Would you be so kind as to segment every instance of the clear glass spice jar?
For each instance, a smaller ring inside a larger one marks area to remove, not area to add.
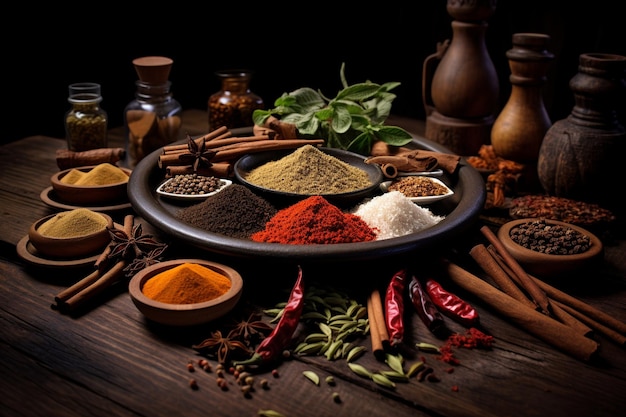
[[[83,151],[107,147],[107,138],[108,116],[106,112],[99,106],[102,100],[101,91],[101,86],[96,83],[88,83],[76,83],[69,85],[69,94],[68,101],[72,105],[70,110],[65,114],[65,127],[68,149],[72,151]]]
[[[253,72],[249,70],[242,70],[223,70],[215,73],[221,81],[221,90],[211,95],[208,100],[209,131],[212,131],[222,126],[226,126],[229,129],[252,126],[253,124],[252,114],[255,109],[264,109],[264,103],[262,98],[254,93],[250,89],[250,84]]]
[[[149,153],[177,140],[181,139],[180,130],[182,123],[182,106],[173,96],[171,89],[171,83],[168,79],[171,66],[173,62],[170,58],[149,56],[135,59],[133,63],[140,79],[136,81],[136,88],[135,99],[126,106],[124,113],[124,118],[127,137],[127,163],[129,167],[133,167]]]

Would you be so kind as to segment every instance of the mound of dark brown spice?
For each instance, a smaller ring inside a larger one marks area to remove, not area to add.
[[[233,184],[220,192],[209,197],[200,203],[187,207],[178,212],[177,217],[181,221],[210,232],[236,238],[249,239],[252,234],[262,230],[267,222],[276,214],[277,210],[273,205],[244,186],[239,184]]]

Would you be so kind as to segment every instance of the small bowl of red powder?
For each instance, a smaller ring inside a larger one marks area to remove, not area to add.
[[[240,299],[243,287],[243,281],[241,275],[234,269],[226,265],[199,259],[178,259],[154,264],[142,270],[133,276],[129,283],[129,293],[134,304],[143,315],[150,320],[162,324],[176,326],[189,326],[203,324],[214,320],[226,314],[234,308]]]

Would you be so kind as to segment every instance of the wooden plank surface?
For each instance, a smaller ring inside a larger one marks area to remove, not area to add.
[[[0,414],[4,416],[153,416],[256,415],[259,409],[272,409],[289,416],[367,415],[372,416],[539,416],[618,416],[626,405],[626,350],[601,335],[594,336],[601,344],[601,362],[581,363],[508,322],[476,298],[458,291],[479,310],[482,324],[496,339],[492,350],[458,349],[454,352],[461,362],[452,373],[445,372],[450,366],[436,359],[436,355],[409,350],[406,354],[407,364],[424,357],[442,381],[398,383],[395,390],[384,388],[351,372],[344,360],[330,361],[323,357],[305,357],[286,361],[277,368],[281,377],[273,378],[268,371],[256,377],[270,380],[270,390],[257,389],[250,398],[245,398],[234,383],[225,393],[216,386],[214,373],[188,373],[186,362],[197,357],[191,346],[209,336],[217,323],[186,329],[173,329],[147,322],[132,303],[123,283],[112,288],[95,301],[93,308],[78,316],[67,316],[51,308],[54,295],[84,275],[84,271],[40,269],[24,263],[15,253],[15,247],[33,221],[55,211],[43,204],[38,195],[49,183],[49,176],[56,171],[54,150],[65,145],[61,139],[31,137],[0,147],[0,191],[2,223],[0,230],[0,356]],[[563,284],[569,293],[622,320],[626,320],[626,245],[622,238],[606,246],[605,263],[591,276],[572,276],[572,282]],[[305,271],[306,281],[339,287],[363,303],[371,286],[383,287],[395,265],[344,265]],[[243,301],[262,308],[274,307],[294,281],[280,266],[258,262],[238,264],[246,283]],[[414,312],[408,311],[406,321],[408,328],[407,347],[419,342],[443,344],[427,330]],[[313,370],[321,376],[334,375],[336,387],[316,386],[302,376],[304,370]],[[224,258],[181,246],[174,251],[221,262]],[[368,352],[357,362],[369,369],[387,369]],[[196,135],[202,133],[202,111],[188,117]],[[415,264],[432,262],[427,253],[415,253]],[[194,392],[188,385],[189,377],[197,378],[200,389]],[[340,393],[341,403],[332,402],[332,391]],[[369,350],[370,340],[366,338],[357,341]],[[451,329],[462,332],[463,328],[448,320]],[[473,237],[468,235],[468,242],[454,242],[464,248]],[[113,215],[119,223],[122,213]]]

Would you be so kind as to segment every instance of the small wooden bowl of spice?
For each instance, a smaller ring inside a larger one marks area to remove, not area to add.
[[[510,254],[524,269],[529,274],[547,278],[558,277],[577,271],[583,271],[602,259],[603,253],[603,244],[599,238],[585,229],[565,222],[542,218],[526,218],[510,221],[499,228],[497,235],[499,239]]]
[[[114,227],[112,218],[106,214],[93,211],[86,208],[79,208],[47,216],[33,223],[29,229],[28,235],[31,243],[42,255],[54,258],[75,259],[101,252],[111,239],[108,229]]]
[[[129,282],[129,293],[134,304],[145,317],[157,323],[175,326],[188,326],[206,323],[221,317],[233,309],[240,299],[243,287],[243,281],[241,275],[234,269],[225,265],[200,259],[178,259],[154,264],[138,272]]]
[[[51,176],[51,185],[59,200],[76,205],[98,205],[104,203],[108,205],[126,201],[128,200],[127,193],[127,184],[131,173],[130,169],[124,168],[108,163],[103,163],[98,165],[80,167],[68,169],[58,172]]]

